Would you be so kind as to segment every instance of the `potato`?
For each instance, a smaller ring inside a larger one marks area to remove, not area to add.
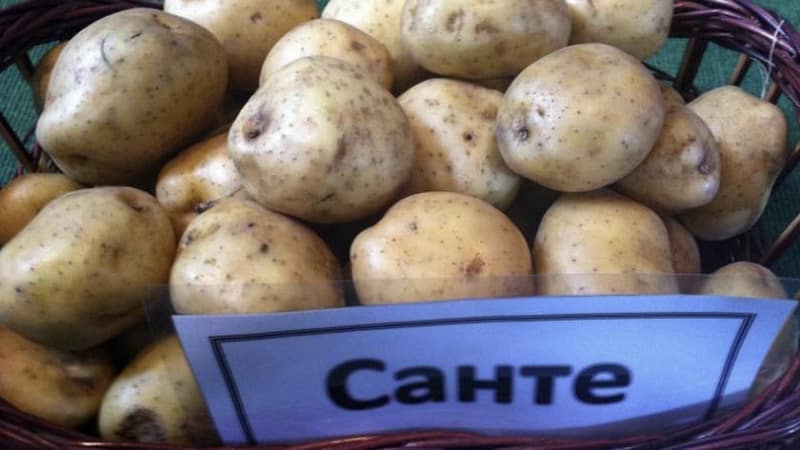
[[[684,227],[675,219],[671,217],[662,217],[669,237],[671,252],[673,269],[676,274],[697,274],[701,272],[701,255],[696,241],[689,231]]]
[[[713,200],[719,189],[721,174],[720,154],[717,142],[703,120],[688,107],[681,107],[670,110],[667,114],[662,131],[654,147],[642,164],[616,184],[617,189],[629,196],[656,210],[673,213],[706,205]]]
[[[572,21],[572,32],[570,38],[570,44],[598,42],[614,46],[640,59],[644,59],[656,53],[667,39],[673,15],[673,0],[566,0]]]
[[[527,243],[518,228],[501,212],[484,201],[463,194],[446,192],[431,192],[413,195],[396,203],[375,226],[369,228],[358,235],[351,246],[352,275],[359,300],[363,304],[404,303],[454,299],[507,297],[533,295],[531,259]]]
[[[0,250],[0,323],[36,342],[59,349],[76,350],[96,346],[142,320],[149,287],[166,283],[176,244],[173,230],[168,217],[154,198],[145,192],[125,187],[102,187],[71,192],[52,201],[22,231]]]
[[[46,52],[36,66],[31,83],[33,89],[34,101],[37,110],[41,110],[44,105],[48,87],[53,68],[66,43],[67,42],[61,42]]]
[[[189,19],[201,25],[210,31],[224,46],[230,71],[230,87],[236,90],[252,92],[258,87],[259,76],[262,64],[269,51],[282,36],[299,24],[319,17],[319,12],[314,0],[229,0],[225,1],[209,0],[164,0],[164,11]]]
[[[229,152],[242,176],[244,188],[256,200],[267,208],[313,222],[330,223],[355,221],[378,211],[393,200],[410,175],[414,156],[414,141],[407,118],[391,94],[378,83],[366,77],[356,68],[340,60],[327,57],[308,57],[297,60],[275,74],[253,96],[236,119],[229,133]]]
[[[504,159],[512,170],[550,189],[569,192],[590,191],[612,184],[627,175],[646,158],[658,138],[664,121],[666,109],[657,81],[639,61],[617,49],[603,44],[581,44],[556,51],[534,63],[518,76],[506,92],[497,120],[497,142]]]
[[[530,64],[545,55],[567,45],[571,26],[568,10],[563,0],[506,0],[502,2],[477,2],[473,0],[440,0],[433,2],[425,0],[407,0],[404,5],[401,26],[402,39],[412,56],[422,67],[436,74],[469,79],[483,79],[513,77]]]
[[[686,106],[686,102],[683,98],[681,94],[673,87],[665,82],[660,82],[659,86],[667,108],[667,111],[670,112],[674,109]]]
[[[53,70],[44,109],[37,124],[36,135],[40,143],[66,175],[86,184],[134,183],[145,175],[156,172],[157,168],[171,153],[185,145],[211,122],[225,92],[227,73],[224,51],[214,37],[200,26],[178,17],[152,9],[130,9],[110,15],[91,24],[80,32],[66,45]]]
[[[392,62],[394,92],[400,93],[423,79],[426,75],[425,71],[415,62],[403,43],[400,34],[401,26],[402,8],[405,0],[387,0],[375,1],[353,0],[329,0],[322,12],[322,18],[338,20],[349,24],[363,31],[384,45],[390,54]]]
[[[704,282],[699,290],[698,294],[755,298],[778,299],[784,299],[789,298],[779,279],[769,269],[758,264],[747,262],[737,262],[725,266],[716,271]],[[760,368],[756,379],[751,389],[751,396],[757,395],[783,374],[788,368],[793,357],[798,352],[798,342],[800,338],[800,331],[796,317],[790,317],[789,321],[783,326]]]
[[[39,345],[0,325],[0,397],[18,409],[64,427],[76,427],[86,422],[96,414],[106,390],[111,383],[114,375],[114,369],[111,360],[104,351],[97,349],[79,353],[59,351]]]
[[[409,119],[416,144],[414,166],[406,192],[410,194],[431,191],[444,191],[459,192],[479,198],[502,210],[510,206],[519,188],[520,178],[507,167],[497,148],[494,131],[497,112],[504,96],[499,92],[460,81],[442,79],[430,79],[410,89],[397,99]]]
[[[337,282],[341,277],[341,270],[338,262],[322,240],[307,228],[299,223],[263,208],[253,201],[233,199],[225,199],[193,221],[182,236],[170,279],[170,292],[173,306],[177,312],[188,314],[218,314],[261,313],[328,308],[344,305],[343,293]]]
[[[543,295],[588,295],[659,294],[678,293],[678,288],[673,273],[670,245],[667,229],[659,216],[645,206],[611,191],[601,190],[596,192],[563,194],[549,209],[541,222],[533,247],[533,262],[539,276],[539,293]]]
[[[0,245],[9,241],[32,220],[47,203],[65,193],[83,188],[80,184],[61,174],[39,173],[32,173],[18,176],[0,190]]]
[[[159,175],[156,187],[156,196],[159,202],[169,214],[177,235],[180,236],[188,225],[204,207],[206,203],[228,196],[241,189],[241,178],[233,162],[228,155],[227,132],[223,132],[209,139],[193,145],[180,154],[163,167]]]
[[[727,86],[710,91],[689,104],[690,108],[703,119],[717,140],[721,158],[721,177],[719,190],[714,200],[703,206],[686,212],[679,217],[682,223],[696,236],[702,239],[715,241],[728,239],[747,231],[757,222],[765,208],[773,186],[786,161],[787,123],[782,111],[771,103],[761,100],[734,86]]]
[[[99,431],[102,438],[108,441],[143,442],[164,442],[187,445],[212,446],[219,441],[205,402],[178,340],[175,336],[169,336],[149,346],[131,362],[115,380],[103,399],[99,414]]]
[[[308,56],[327,56],[340,59],[355,66],[384,86],[389,91],[392,87],[393,76],[391,57],[385,46],[367,34],[344,22],[328,19],[317,19],[299,25],[291,30],[274,45],[265,60],[260,73],[260,84],[264,84],[271,75],[295,60]]]

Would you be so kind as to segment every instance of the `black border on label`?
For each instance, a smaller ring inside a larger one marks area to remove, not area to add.
[[[731,344],[719,379],[704,420],[712,419],[718,408],[725,388],[742,346],[757,315],[750,313],[686,313],[674,312],[672,313],[616,313],[541,315],[520,315],[452,318],[375,323],[354,325],[255,333],[209,336],[212,352],[225,382],[229,395],[248,445],[252,446],[257,444],[248,415],[243,405],[241,395],[230,367],[223,347],[224,343],[301,336],[346,333],[390,329],[505,322],[548,322],[571,321],[626,320],[669,319],[735,319],[741,321],[736,335]]]

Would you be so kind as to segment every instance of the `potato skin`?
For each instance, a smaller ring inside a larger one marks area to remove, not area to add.
[[[164,10],[186,18],[201,25],[212,33],[224,47],[230,72],[230,86],[233,90],[252,92],[257,89],[261,67],[269,51],[281,37],[294,27],[302,23],[319,17],[319,12],[314,0],[224,0],[164,0]]]
[[[394,82],[394,93],[401,93],[426,77],[426,73],[414,60],[402,41],[400,32],[401,28],[402,9],[405,0],[383,0],[379,1],[351,0],[329,0],[322,12],[322,18],[339,20],[349,24],[361,30],[371,36],[386,47],[391,56]]]
[[[5,327],[0,327],[0,397],[20,410],[65,427],[77,427],[95,416],[107,387],[111,384],[114,374],[114,367],[108,355],[102,349],[95,349],[84,352],[66,352],[45,347],[29,340]]]
[[[506,92],[497,120],[497,142],[504,159],[513,171],[551,189],[566,192],[591,191],[611,184],[626,176],[646,158],[659,136],[665,117],[666,109],[658,83],[639,61],[617,49],[603,44],[580,44],[556,51],[532,64],[519,75]]]
[[[470,298],[487,298],[532,295],[533,289],[531,260],[527,242],[517,227],[501,212],[487,203],[468,195],[446,192],[429,192],[410,196],[396,203],[377,224],[360,233],[351,245],[352,276],[360,302],[366,304],[401,303]]]
[[[33,88],[34,102],[37,110],[41,111],[44,105],[48,87],[53,68],[67,41],[58,44],[49,50],[42,58],[36,66],[31,84]]]
[[[479,198],[500,209],[509,207],[519,189],[520,177],[508,168],[498,151],[495,139],[495,121],[503,96],[500,92],[468,83],[445,79],[431,79],[414,86],[397,99],[409,119],[416,143],[415,161],[410,181],[405,190],[409,194],[431,191],[444,191],[459,192]]]
[[[690,108],[702,118],[717,140],[721,159],[721,175],[719,192],[711,202],[701,207],[687,211],[679,216],[682,223],[696,236],[702,239],[715,241],[728,239],[747,231],[757,222],[765,208],[773,186],[786,161],[787,123],[782,111],[772,104],[755,97],[738,87],[728,86],[710,91],[689,104]]]
[[[270,211],[249,200],[225,199],[195,219],[183,234],[170,278],[170,291],[173,307],[181,314],[224,314],[263,313],[336,307],[344,305],[343,293],[337,282],[342,278],[339,264],[322,239],[298,222]]]
[[[676,107],[668,112],[659,138],[645,160],[627,176],[618,182],[616,186],[620,191],[654,209],[663,212],[674,213],[706,205],[714,199],[719,189],[721,174],[720,152],[715,138],[702,119],[690,109],[686,107]]]
[[[570,34],[570,20],[568,10],[563,0],[508,0],[501,2],[476,2],[472,0],[407,0],[404,5],[401,27],[402,39],[415,61],[428,70],[439,75],[470,79],[488,79],[514,76],[527,66],[543,56],[566,45]]]
[[[125,187],[104,187],[73,191],[50,202],[29,225],[0,250],[0,323],[30,339],[50,347],[67,350],[85,349],[100,344],[141,320],[144,316],[143,302],[149,297],[148,287],[166,283],[176,244],[173,230],[169,218],[154,198],[145,192]]]
[[[678,288],[674,279],[669,239],[666,228],[660,217],[645,206],[611,191],[601,190],[596,192],[563,194],[547,211],[538,229],[533,248],[533,262],[539,277],[539,293],[543,295],[601,295],[678,293]]]
[[[671,217],[664,217],[663,219],[667,230],[671,246],[671,252],[674,271],[677,274],[695,274],[701,272],[701,257],[697,243],[692,234],[675,219]]]
[[[200,26],[181,18],[153,9],[131,9],[110,15],[91,24],[70,40],[60,55],[52,73],[45,106],[36,127],[37,139],[62,171],[73,179],[86,184],[121,184],[134,183],[144,176],[157,171],[157,167],[172,153],[183,146],[210,123],[224,95],[227,79],[224,51],[214,37]]]
[[[264,84],[268,77],[295,60],[308,56],[326,56],[340,59],[355,66],[384,86],[387,90],[391,90],[393,78],[391,57],[385,46],[367,34],[348,24],[337,20],[327,19],[317,19],[299,25],[291,30],[274,45],[264,61],[260,74],[260,84]]]
[[[233,162],[228,155],[227,132],[223,132],[209,139],[196,144],[186,149],[164,166],[160,172],[156,186],[156,196],[159,202],[169,214],[177,235],[180,236],[188,225],[197,215],[198,210],[204,208],[205,204],[232,194],[242,188],[240,176]]]
[[[0,245],[9,241],[32,220],[47,203],[65,193],[83,188],[83,186],[63,174],[41,173],[31,173],[22,175],[14,179],[0,190]]]
[[[169,336],[150,345],[131,362],[115,380],[105,395],[99,412],[99,429],[102,439],[110,441],[141,442],[165,442],[184,445],[211,446],[219,441],[206,405],[177,337]]]
[[[267,208],[313,222],[336,223],[355,221],[378,211],[392,201],[410,176],[414,153],[414,142],[408,121],[401,107],[387,90],[352,66],[337,59],[325,57],[308,57],[297,60],[273,75],[247,103],[232,126],[229,135],[229,152],[242,176],[245,189],[254,199]]]
[[[570,44],[597,42],[605,43],[616,47],[640,59],[644,59],[656,53],[667,39],[673,14],[673,0],[566,0],[573,23]]]

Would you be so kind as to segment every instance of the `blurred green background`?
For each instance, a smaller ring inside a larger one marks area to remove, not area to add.
[[[15,68],[11,68],[0,74],[0,107],[14,129],[24,135],[26,131],[32,129],[35,121],[35,114],[31,92]],[[800,174],[795,174],[776,190],[759,228],[763,241],[770,242],[785,227],[800,210]],[[703,91],[725,84],[736,63],[738,55],[734,52],[711,45],[701,67],[699,76],[696,82],[698,88]],[[686,44],[685,40],[671,39],[661,51],[647,62],[673,75],[679,66],[681,56]],[[775,11],[796,27],[800,26],[800,0],[755,0],[759,4]],[[800,277],[800,243],[796,248],[781,260],[775,268],[781,276]],[[0,185],[6,182],[13,174],[16,168],[16,163],[5,143],[0,140]],[[760,94],[764,81],[764,75],[755,63],[747,75],[744,87],[756,95]],[[797,125],[797,116],[787,101],[782,98],[780,105],[787,115],[792,126],[790,140],[792,147],[800,138],[800,129]],[[44,46],[32,50],[31,56],[36,62],[48,47]],[[5,7],[20,0],[0,0],[0,7]],[[327,0],[317,0],[322,8]]]

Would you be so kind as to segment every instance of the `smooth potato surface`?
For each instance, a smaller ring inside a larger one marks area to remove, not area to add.
[[[568,5],[573,26],[569,44],[596,42],[604,43],[617,47],[639,59],[643,59],[656,53],[667,39],[673,15],[673,0],[566,0]]]
[[[531,261],[528,245],[518,228],[501,212],[484,201],[462,194],[446,192],[429,192],[410,196],[396,203],[377,224],[360,233],[351,245],[352,276],[360,302],[366,304],[399,303],[471,298],[511,297],[532,294]]]
[[[402,11],[405,0],[383,0],[379,1],[365,0],[329,0],[322,12],[322,17],[328,19],[335,19],[349,24],[365,32],[384,45],[391,55],[394,83],[394,92],[401,93],[424,78],[427,74],[414,60],[402,41],[401,34],[401,25]]]
[[[80,189],[84,186],[61,174],[39,173],[30,173],[15,178],[0,190],[0,245],[9,241],[33,219],[45,205],[54,199],[68,192]]]
[[[687,211],[680,215],[680,220],[695,236],[707,240],[724,240],[740,234],[751,228],[761,216],[767,204],[773,185],[785,164],[787,156],[787,123],[782,111],[774,105],[751,95],[740,88],[730,86],[711,90],[688,105],[706,123],[716,139],[719,147],[721,160],[721,175],[719,191],[711,202],[698,208]]]
[[[679,221],[671,217],[664,217],[663,219],[667,230],[671,246],[671,252],[674,271],[677,274],[696,274],[701,272],[701,257],[696,240],[686,228],[681,225]]]
[[[210,123],[224,95],[228,74],[223,48],[210,33],[198,25],[182,18],[153,9],[131,9],[104,17],[85,28],[68,42],[53,68],[46,101],[36,129],[36,138],[66,175],[84,184],[121,184],[134,183],[151,174],[175,151],[186,145]]]
[[[308,57],[297,60],[273,75],[248,102],[232,126],[229,135],[229,152],[243,178],[243,186],[254,199],[267,208],[313,222],[326,223],[350,222],[369,216],[392,202],[410,176],[414,155],[414,141],[407,118],[394,97],[382,86],[345,62],[330,57]]]
[[[227,131],[190,147],[181,153],[163,167],[159,175],[156,187],[156,196],[159,202],[169,214],[176,231],[176,235],[180,236],[188,225],[208,203],[232,194],[242,188],[240,175],[228,154]]]
[[[105,187],[79,190],[63,195],[49,203],[22,231],[0,250],[0,323],[32,340],[51,347],[68,350],[86,349],[106,341],[144,318],[144,302],[151,296],[151,287],[167,283],[175,249],[175,236],[168,216],[154,198],[145,192],[125,187]]]
[[[658,83],[639,61],[617,49],[603,44],[582,44],[568,47],[550,54],[531,65],[518,76],[506,92],[497,120],[497,143],[503,158],[512,170],[550,189],[568,192],[590,191],[612,184],[627,175],[645,159],[655,144],[663,125],[666,109]]]
[[[236,199],[225,199],[195,219],[183,234],[170,278],[171,303],[180,314],[223,314],[262,313],[337,307],[344,305],[343,292],[337,284],[341,277],[340,265],[322,239],[300,223],[263,208],[253,201]]]
[[[340,59],[353,65],[384,86],[387,90],[391,90],[393,78],[391,56],[385,46],[364,32],[344,22],[330,19],[317,19],[299,25],[291,30],[274,45],[265,60],[260,73],[260,84],[264,84],[268,77],[295,60],[309,56],[326,56]]]
[[[224,47],[230,72],[230,87],[235,90],[251,92],[257,89],[262,64],[269,51],[282,36],[297,25],[319,17],[319,12],[314,0],[181,0],[165,0],[164,5],[165,11],[184,17],[197,23],[209,30]]]
[[[404,5],[401,25],[403,42],[415,60],[427,70],[440,75],[470,79],[484,79],[513,77],[530,64],[545,55],[567,45],[571,26],[568,10],[563,0],[507,0],[503,1],[443,0],[432,1],[422,0],[407,0]]]
[[[715,138],[702,119],[690,109],[686,107],[676,107],[668,112],[660,135],[654,147],[643,162],[631,173],[617,183],[616,187],[624,193],[656,210],[673,213],[706,205],[714,199],[719,189],[721,174],[720,152]]]
[[[111,360],[105,352],[98,349],[82,352],[65,352],[41,346],[0,325],[0,397],[13,405],[20,410],[65,427],[75,427],[85,423],[96,415],[106,390],[113,380],[114,368]]]
[[[666,294],[679,292],[673,274],[670,243],[666,227],[659,216],[645,206],[611,191],[601,190],[596,192],[564,194],[550,207],[539,226],[533,246],[533,262],[539,277],[539,293],[543,295],[608,295],[631,294]]]
[[[507,167],[498,150],[495,139],[495,124],[497,112],[503,97],[502,93],[465,82],[443,79],[430,79],[410,89],[397,99],[409,119],[416,143],[414,167],[406,192],[413,193],[432,191],[459,192],[479,198],[501,209],[509,207],[519,188],[520,178]]]

